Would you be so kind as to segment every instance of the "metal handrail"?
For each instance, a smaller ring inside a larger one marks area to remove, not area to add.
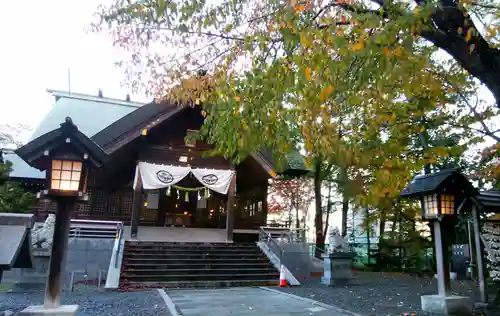
[[[120,221],[117,225],[117,232],[116,239],[118,243],[117,248],[115,255],[115,263],[114,261],[115,268],[118,268],[118,257],[121,250],[121,241],[123,237],[123,223],[121,222]]]
[[[123,223],[119,221],[90,220],[82,219],[71,219],[70,224],[70,230],[69,234],[70,238],[78,238],[82,237],[87,238],[96,238],[105,236],[103,235],[94,233],[101,233],[106,232],[106,229],[109,230],[113,229],[117,235],[119,227],[123,227]],[[112,233],[110,230],[108,233]]]
[[[117,224],[122,224],[122,222],[120,221],[115,221],[97,220],[78,219],[71,219],[71,223],[79,223],[83,224],[87,223],[92,224],[106,224],[110,225]]]
[[[326,251],[326,249],[320,249],[322,248],[317,247],[315,243],[308,243],[309,251],[310,256],[313,257],[320,259],[322,259],[321,257],[317,257],[316,254],[317,250],[319,252],[317,253],[324,254]],[[325,248],[327,247],[327,244],[325,244]]]
[[[267,232],[264,229],[267,227],[260,227],[259,230],[259,240],[264,242],[267,244],[270,242],[274,244],[277,248],[279,251],[279,263],[281,266],[282,262],[284,251],[283,249],[274,238],[272,238],[271,234]],[[268,247],[270,251],[272,251],[270,247]]]

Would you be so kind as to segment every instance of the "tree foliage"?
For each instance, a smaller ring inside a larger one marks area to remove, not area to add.
[[[111,7],[101,8],[97,31],[109,26],[117,44],[130,51],[130,59],[124,61],[128,82],[135,89],[143,89],[165,100],[202,104],[206,119],[199,136],[216,146],[212,153],[240,160],[264,146],[283,154],[292,149],[300,149],[316,172],[320,184],[332,172],[343,173],[337,180],[337,190],[344,195],[343,205],[353,204],[376,210],[377,219],[385,222],[400,212],[394,210],[399,193],[415,174],[429,164],[439,169],[463,164],[463,152],[487,136],[498,141],[496,130],[489,124],[499,111],[494,105],[473,101],[480,81],[489,88],[497,100],[500,96],[499,59],[497,46],[498,10],[495,4],[480,4],[471,0],[456,2],[447,0],[410,2],[385,0],[361,1],[278,1],[232,0],[213,2],[186,0],[156,0],[134,1],[115,0]],[[470,17],[479,14],[490,22],[482,35]],[[316,203],[317,231],[321,231],[322,203]]]
[[[12,171],[12,163],[9,161],[4,161],[3,154],[4,147],[17,146],[21,143],[17,141],[16,137],[24,127],[12,128],[8,126],[0,133],[0,158],[0,212],[11,212],[15,213],[28,211],[28,208],[36,202],[36,198],[34,194],[25,191],[21,186],[19,182],[9,180],[9,175]],[[13,134],[9,131],[14,131],[14,134]]]
[[[296,228],[304,227],[304,223],[309,207],[314,199],[314,195],[311,181],[307,179],[288,179],[286,180],[273,180],[270,185],[268,195],[269,196],[268,209],[268,213],[288,213],[290,218],[294,220]]]
[[[403,3],[391,3],[391,12],[406,10],[404,14],[394,13],[389,20],[383,10],[373,13],[359,4],[332,3],[308,9],[307,4],[284,5],[277,1],[232,1],[219,4],[185,1],[146,1],[135,3],[118,1],[101,14],[110,23],[118,43],[130,49],[132,66],[148,65],[140,74],[131,72],[135,88],[140,83],[151,91],[166,93],[169,98],[202,101],[208,116],[200,134],[217,146],[214,153],[240,158],[264,145],[278,152],[287,152],[294,144],[290,140],[301,139],[308,158],[328,159],[333,164],[347,169],[350,177],[358,182],[356,195],[363,196],[363,203],[376,204],[381,197],[395,196],[411,177],[414,171],[442,156],[453,154],[456,149],[444,146],[432,147],[423,155],[421,150],[411,150],[414,135],[426,129],[425,125],[442,118],[440,110],[450,102],[439,67],[432,63],[431,57],[436,48],[423,43],[411,30],[418,29],[434,8],[426,5],[419,11],[412,11]],[[204,80],[186,80],[186,74],[201,67],[209,69],[209,84]],[[466,74],[463,70],[452,81],[463,81]],[[175,52],[169,53],[169,46],[177,47]],[[171,88],[183,78],[182,84]]]
[[[8,180],[8,174],[12,171],[11,167],[11,163],[8,161],[4,163],[0,161],[0,212],[18,213],[22,213],[28,211],[28,208],[34,204],[37,198],[31,193],[26,191],[22,188],[18,182]]]
[[[18,140],[21,133],[30,129],[27,126],[19,124],[15,125],[3,124],[5,125],[0,125],[0,149],[4,148],[19,147],[23,144]]]

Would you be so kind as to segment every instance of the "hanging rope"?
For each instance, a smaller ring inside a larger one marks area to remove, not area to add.
[[[190,188],[184,187],[173,185],[172,187],[178,190],[192,192],[199,191],[205,189],[207,188],[203,186],[201,187]]]
[[[204,194],[203,199],[207,199],[211,196],[210,191],[209,189],[203,186],[201,187],[190,188],[179,186],[174,185],[170,187],[167,187],[166,191],[166,195],[169,196],[171,195],[171,187],[177,189],[177,191],[184,191],[185,193],[185,201],[188,202],[189,200],[189,192],[198,192],[198,200],[201,200],[201,196],[199,192],[203,190],[204,190]]]

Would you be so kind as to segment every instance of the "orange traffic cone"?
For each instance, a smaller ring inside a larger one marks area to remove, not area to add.
[[[282,264],[280,267],[280,281],[279,286],[282,287],[282,288],[287,286],[287,282],[286,280],[284,267]]]

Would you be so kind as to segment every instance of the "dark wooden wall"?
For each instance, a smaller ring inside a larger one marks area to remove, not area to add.
[[[203,122],[203,118],[197,109],[188,108],[177,114],[168,121],[156,128],[145,136],[144,142],[138,156],[139,161],[185,166],[189,165],[193,167],[220,169],[230,169],[230,162],[222,157],[204,157],[202,154],[213,147],[201,141],[197,141],[195,147],[186,146],[185,139],[188,130],[199,130]],[[184,162],[178,161],[181,156],[187,157],[188,161]]]

